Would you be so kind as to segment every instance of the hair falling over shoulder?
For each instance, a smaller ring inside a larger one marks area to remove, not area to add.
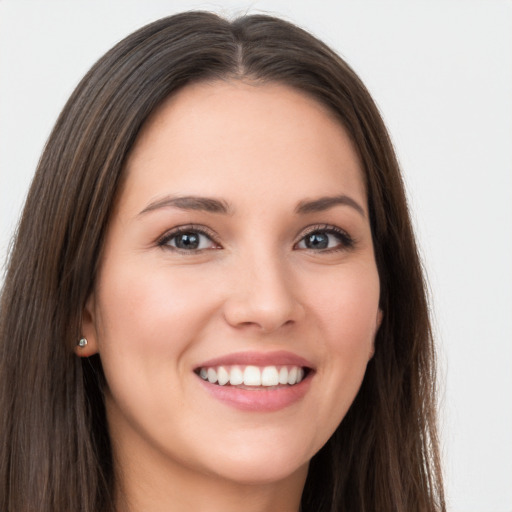
[[[123,176],[124,162],[145,120],[165,98],[192,82],[234,79],[281,83],[306,93],[328,107],[348,131],[363,163],[374,246],[381,285],[381,309],[385,312],[363,384],[346,417],[320,452],[312,459],[302,499],[302,511],[432,512],[445,510],[436,424],[435,354],[428,313],[425,282],[411,225],[400,171],[387,131],[369,93],[351,68],[327,46],[303,30],[283,20],[263,15],[250,15],[229,21],[207,12],[189,12],[158,20],[125,38],[97,62],[80,83],[65,106],[46,145],[29,192],[10,255],[1,298],[0,329],[0,509],[4,512],[113,512],[114,474],[103,400],[104,379],[99,356],[81,360],[72,351],[80,335],[81,310],[93,286],[105,232]]]

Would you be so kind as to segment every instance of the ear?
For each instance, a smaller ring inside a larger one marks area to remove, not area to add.
[[[381,325],[383,318],[383,311],[379,308],[377,315],[376,321],[375,330],[373,338],[369,355],[369,360],[374,356],[375,350],[375,339],[378,331]]]
[[[88,357],[97,353],[98,353],[98,339],[96,323],[95,298],[93,291],[87,300],[82,314],[81,331],[81,337],[88,341],[84,346],[79,346],[79,340],[76,340],[77,345],[75,347],[75,354],[80,357]]]
[[[376,326],[375,335],[376,335],[382,323],[383,317],[383,311],[379,308],[377,315]]]

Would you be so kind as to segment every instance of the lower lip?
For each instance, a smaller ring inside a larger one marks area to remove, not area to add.
[[[213,384],[198,377],[205,388],[213,397],[226,404],[241,410],[257,412],[270,412],[280,410],[292,405],[300,400],[304,397],[308,390],[313,376],[311,371],[301,382],[292,386],[287,386],[271,388],[259,387],[253,390],[244,389],[233,386],[224,386]]]

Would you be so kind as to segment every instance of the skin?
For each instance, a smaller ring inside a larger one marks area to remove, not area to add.
[[[119,511],[298,511],[310,458],[323,446],[344,417],[361,384],[380,321],[378,277],[367,210],[367,199],[360,162],[343,127],[324,107],[312,99],[281,84],[258,85],[239,82],[195,83],[168,99],[146,123],[128,159],[125,180],[107,234],[97,282],[84,310],[82,332],[90,343],[77,351],[83,357],[99,352],[107,380],[106,407],[115,460]],[[265,353],[283,349],[307,359],[314,368],[306,394],[298,401],[277,411],[242,411],[213,397],[193,370],[204,361],[244,350]],[[198,196],[218,199],[229,205],[229,214],[161,205],[160,200],[169,196]],[[206,227],[212,239],[202,236],[200,249],[185,252],[176,248],[177,238],[161,241],[176,226],[190,225]],[[341,195],[351,198],[353,204],[335,204],[320,211],[296,213],[300,202]],[[328,241],[328,248],[310,248],[303,237],[314,228]],[[352,246],[341,236],[324,231],[325,225],[337,227],[353,239]]]

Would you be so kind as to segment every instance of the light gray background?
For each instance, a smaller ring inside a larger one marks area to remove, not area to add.
[[[263,11],[281,15],[312,31],[344,56],[366,83],[380,107],[393,137],[402,166],[433,296],[433,313],[440,350],[442,397],[442,441],[450,512],[512,512],[512,35],[512,2],[503,0],[461,1],[322,1],[296,0],[203,2],[191,1],[0,1],[0,258],[4,260],[8,243],[44,142],[65,100],[90,65],[118,40],[149,21],[181,10],[199,8],[232,15],[250,11]]]

